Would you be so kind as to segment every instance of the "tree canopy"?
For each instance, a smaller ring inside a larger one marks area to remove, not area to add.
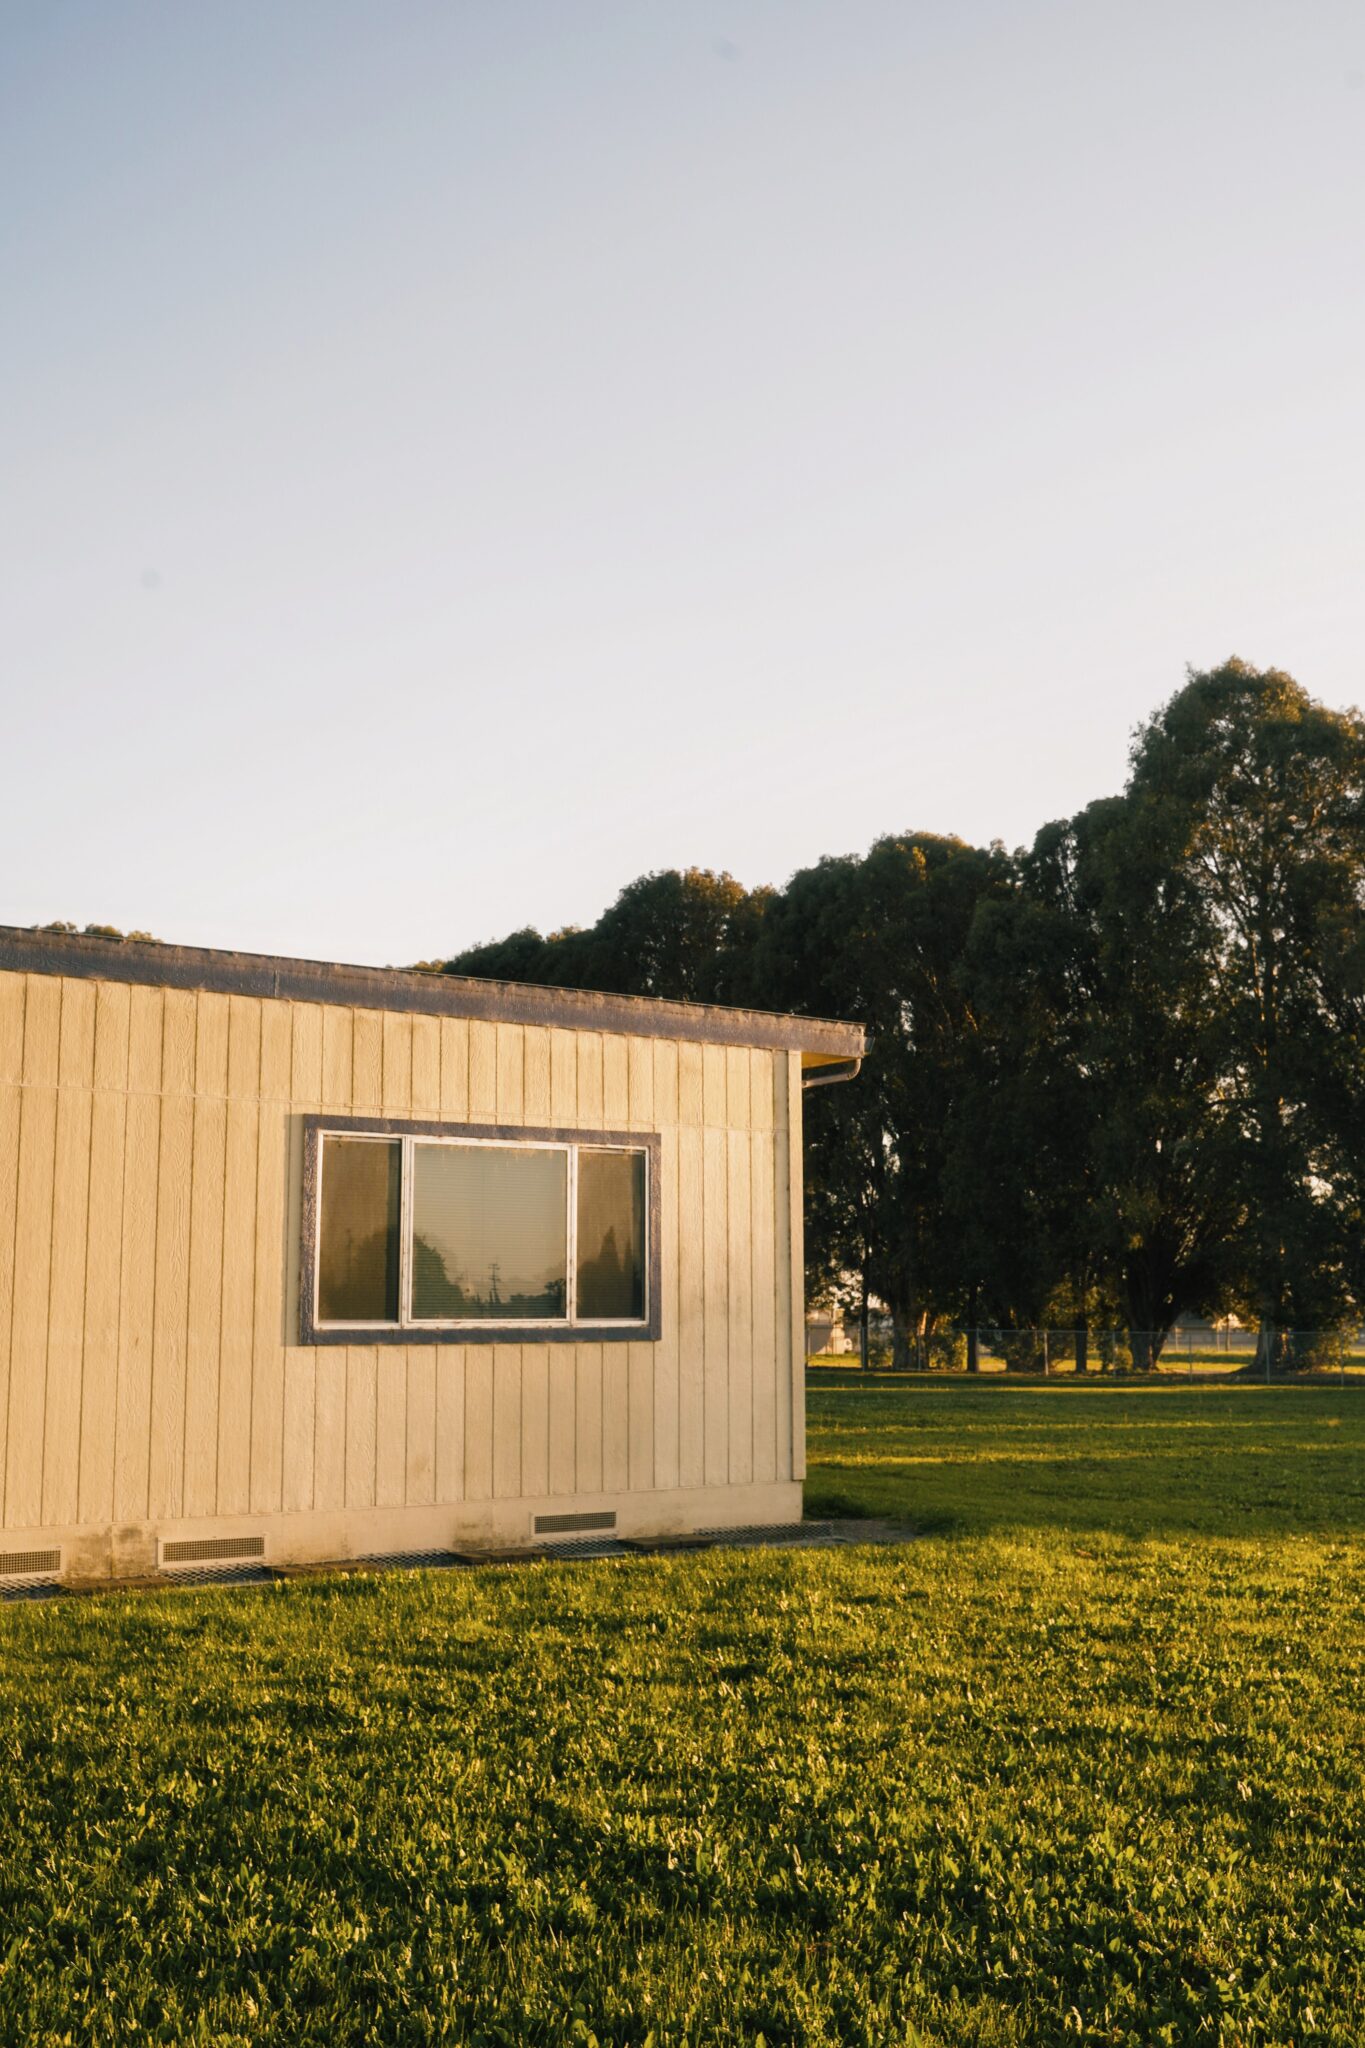
[[[1126,789],[1045,827],[1014,854],[920,831],[881,837],[865,854],[825,858],[776,889],[747,890],[730,875],[697,868],[648,874],[627,885],[592,928],[542,935],[528,928],[450,958],[444,971],[848,1017],[868,1026],[871,1049],[857,1084],[813,1095],[806,1118],[808,1255],[814,1291],[862,1307],[873,1296],[889,1308],[899,1343],[955,1325],[1122,1327],[1150,1360],[1179,1314],[1235,1311],[1256,1320],[1284,1363],[1303,1363],[1365,1309],[1365,719],[1324,709],[1287,675],[1232,660],[1188,680],[1135,734]]]

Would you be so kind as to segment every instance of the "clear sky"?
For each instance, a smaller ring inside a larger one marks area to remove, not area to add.
[[[1014,842],[1122,782],[1130,729],[1198,667],[1232,654],[1285,669],[1334,706],[1365,698],[1365,9],[1336,0],[1009,0],[0,0],[0,544],[0,921],[106,921],[178,940],[382,963],[430,956],[518,926],[588,923],[634,875],[666,865],[724,866],[751,884],[906,827]]]

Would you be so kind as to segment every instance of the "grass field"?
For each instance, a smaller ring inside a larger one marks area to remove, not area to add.
[[[1362,1753],[1362,1562],[1365,1558],[1365,1399],[1350,1390],[1025,1389],[863,1385],[843,1376],[811,1393],[811,1505],[902,1514],[932,1533],[906,1548],[712,1554],[293,1583],[277,1588],[72,1600],[0,1608],[0,2039],[7,2043],[554,2043],[1053,2044],[1358,2044],[1365,2036],[1365,1757]]]

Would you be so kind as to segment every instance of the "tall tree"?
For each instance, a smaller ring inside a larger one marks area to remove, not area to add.
[[[947,1163],[955,1132],[955,1113],[979,1025],[962,971],[972,922],[982,901],[1010,886],[1004,854],[925,833],[879,839],[864,858],[828,859],[797,874],[769,907],[750,962],[746,993],[773,1006],[850,1017],[869,1026],[870,1050],[856,1086],[812,1095],[807,1123],[809,1256],[816,1271],[853,1274],[891,1310],[897,1359],[905,1360],[909,1340],[964,1312],[971,1283],[963,1258],[961,1219],[947,1204]]]
[[[985,1009],[999,1021],[988,1134],[981,1144],[990,1164],[975,1227],[1005,1249],[1003,1276],[1016,1290],[1015,1307],[1063,1314],[1083,1329],[1092,1311],[1122,1317],[1136,1364],[1152,1365],[1177,1314],[1215,1306],[1243,1211],[1226,1130],[1207,972],[1180,879],[1170,873],[1130,798],[1095,802],[1073,820],[1045,827],[1018,863],[1019,890],[981,921],[973,962]]]
[[[544,937],[531,928],[468,949],[443,963],[443,971],[678,1000],[717,1001],[729,1000],[745,960],[755,941],[773,891],[763,888],[748,891],[728,873],[694,868],[650,873],[627,885],[592,928],[570,929]]]
[[[1287,674],[1232,661],[1191,678],[1137,736],[1129,794],[1140,830],[1179,896],[1209,978],[1227,1110],[1234,1128],[1249,1217],[1243,1249],[1246,1295],[1279,1359],[1303,1363],[1285,1332],[1337,1328],[1358,1311],[1350,1282],[1357,1241],[1355,1191],[1341,1169],[1341,1144],[1323,1077],[1341,1071],[1342,998],[1365,900],[1365,720],[1321,707]],[[1350,1062],[1359,1063],[1360,1039],[1351,1033]]]

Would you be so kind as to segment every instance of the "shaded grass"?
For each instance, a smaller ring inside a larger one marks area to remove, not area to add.
[[[1345,1474],[1328,1421],[1275,1408],[1332,1395],[1101,1395],[1111,1408],[915,1388],[888,1409],[871,1388],[812,1400],[812,1497],[836,1486],[876,1511],[953,1519],[954,1529],[901,1549],[733,1554],[349,1580],[0,1609],[1,2039],[19,2042],[554,2043],[565,2041],[972,2044],[1359,2042],[1365,2029],[1359,1520],[1332,1532],[1329,1495]]]

